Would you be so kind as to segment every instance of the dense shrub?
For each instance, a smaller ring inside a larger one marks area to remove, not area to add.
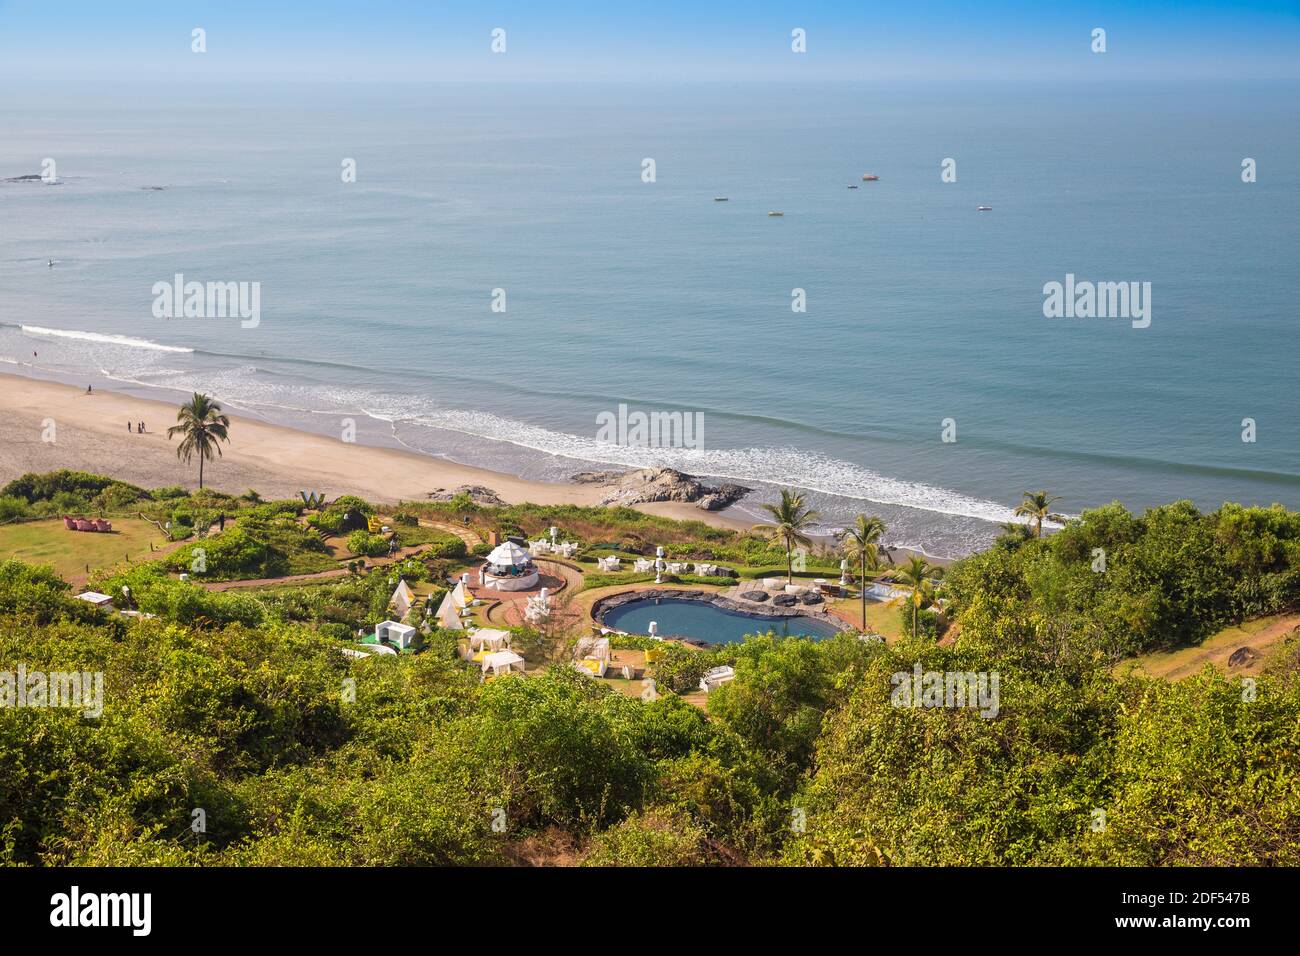
[[[1090,656],[1097,653],[1114,662],[1128,655],[1194,643],[1234,621],[1296,607],[1300,602],[1300,514],[1279,507],[1249,508],[1231,504],[1204,514],[1185,501],[1132,515],[1117,503],[1087,512],[1055,535],[977,554],[958,563],[947,576],[945,594],[967,640],[983,639],[1002,649],[1050,647],[1053,654]]]
[[[699,650],[673,643],[664,643],[663,647],[664,653],[653,666],[654,678],[660,687],[678,694],[690,693],[696,690],[705,671],[719,663],[720,658],[717,652]]]
[[[20,497],[30,503],[53,500],[60,493],[71,495],[80,500],[88,501],[114,483],[132,491],[139,499],[147,494],[141,489],[118,482],[108,477],[64,469],[42,474],[25,474],[0,488],[0,497]]]
[[[916,634],[913,633],[914,610],[910,603],[903,603],[898,610],[898,615],[901,631],[906,636],[918,636],[932,640],[936,639],[939,635],[939,615],[931,609],[921,609],[915,613]]]
[[[354,554],[372,557],[382,556],[388,554],[390,549],[390,541],[381,535],[373,534],[364,530],[356,530],[349,535],[347,541],[347,548]]]
[[[583,861],[583,866],[674,867],[706,865],[717,861],[712,858],[705,832],[688,814],[656,809],[642,813],[635,813],[622,822],[598,834],[593,840]]]

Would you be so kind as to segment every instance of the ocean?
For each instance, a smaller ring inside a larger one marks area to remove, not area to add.
[[[891,543],[950,558],[987,545],[1025,490],[1047,489],[1069,515],[1116,499],[1135,510],[1178,499],[1300,506],[1300,400],[1292,383],[1300,280],[1300,97],[1295,86],[845,86],[722,84],[295,85],[40,96],[0,92],[0,180],[38,174],[53,158],[58,182],[0,182],[0,368],[155,397],[205,390],[236,411],[330,435],[354,418],[359,438],[544,480],[598,467],[666,465],[755,487],[735,513],[756,518],[781,485],[804,488],[828,530],[865,511],[885,518]],[[180,274],[188,281],[258,283],[261,319],[155,317],[153,287]],[[1148,327],[1123,318],[1045,318],[1044,284],[1071,281],[1150,283]],[[700,413],[696,447],[635,447],[600,441],[598,422],[625,404],[629,411]],[[1254,159],[1257,181],[1242,182],[1244,159]],[[356,182],[343,182],[344,161],[355,160]],[[943,160],[955,161],[955,181],[943,181]]]

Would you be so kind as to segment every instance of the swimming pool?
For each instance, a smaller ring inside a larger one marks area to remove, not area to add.
[[[603,614],[601,620],[606,627],[638,634],[648,634],[650,621],[658,622],[658,635],[692,638],[714,644],[740,643],[746,634],[765,634],[770,631],[783,636],[797,636],[821,639],[832,636],[849,626],[805,616],[763,616],[719,607],[707,601],[669,598],[653,598],[633,601],[611,608]]]

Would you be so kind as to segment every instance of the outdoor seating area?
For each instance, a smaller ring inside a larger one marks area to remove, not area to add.
[[[457,641],[457,654],[464,661],[480,664],[491,654],[511,650],[512,637],[509,631],[493,628],[479,628],[469,632]]]
[[[111,522],[104,519],[90,519],[74,518],[65,515],[62,519],[66,529],[76,531],[108,533],[113,531]]]
[[[480,571],[480,579],[483,587],[504,591],[530,590],[538,585],[539,575],[530,553],[513,541],[508,540],[494,549],[488,556]]]
[[[578,550],[578,545],[570,541],[554,542],[543,539],[529,542],[529,551],[534,556],[557,555],[570,560]]]
[[[599,570],[603,572],[616,572],[620,570],[621,564],[621,559],[617,556],[609,556],[597,559],[597,565]]]
[[[573,666],[581,672],[596,677],[604,677],[610,665],[611,657],[611,647],[608,637],[583,637],[575,645]]]

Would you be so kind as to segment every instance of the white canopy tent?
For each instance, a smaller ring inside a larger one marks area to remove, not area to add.
[[[491,551],[487,557],[486,562],[494,568],[500,568],[523,567],[531,563],[531,556],[528,551],[512,541],[506,541]]]
[[[574,650],[574,659],[573,666],[585,673],[589,673],[597,677],[603,677],[610,665],[611,657],[611,649],[609,637],[601,637],[587,636],[579,639]]]
[[[507,541],[490,552],[481,573],[481,582],[484,587],[507,591],[529,590],[539,584],[539,575],[528,551],[513,541]]]
[[[492,653],[485,656],[482,662],[482,671],[484,675],[498,676],[505,673],[515,672],[523,673],[525,669],[525,663],[523,658],[512,651],[505,650]]]
[[[504,647],[508,649],[512,638],[508,631],[490,628],[482,628],[472,632],[469,636],[470,645],[472,649],[488,648],[494,652]]]

